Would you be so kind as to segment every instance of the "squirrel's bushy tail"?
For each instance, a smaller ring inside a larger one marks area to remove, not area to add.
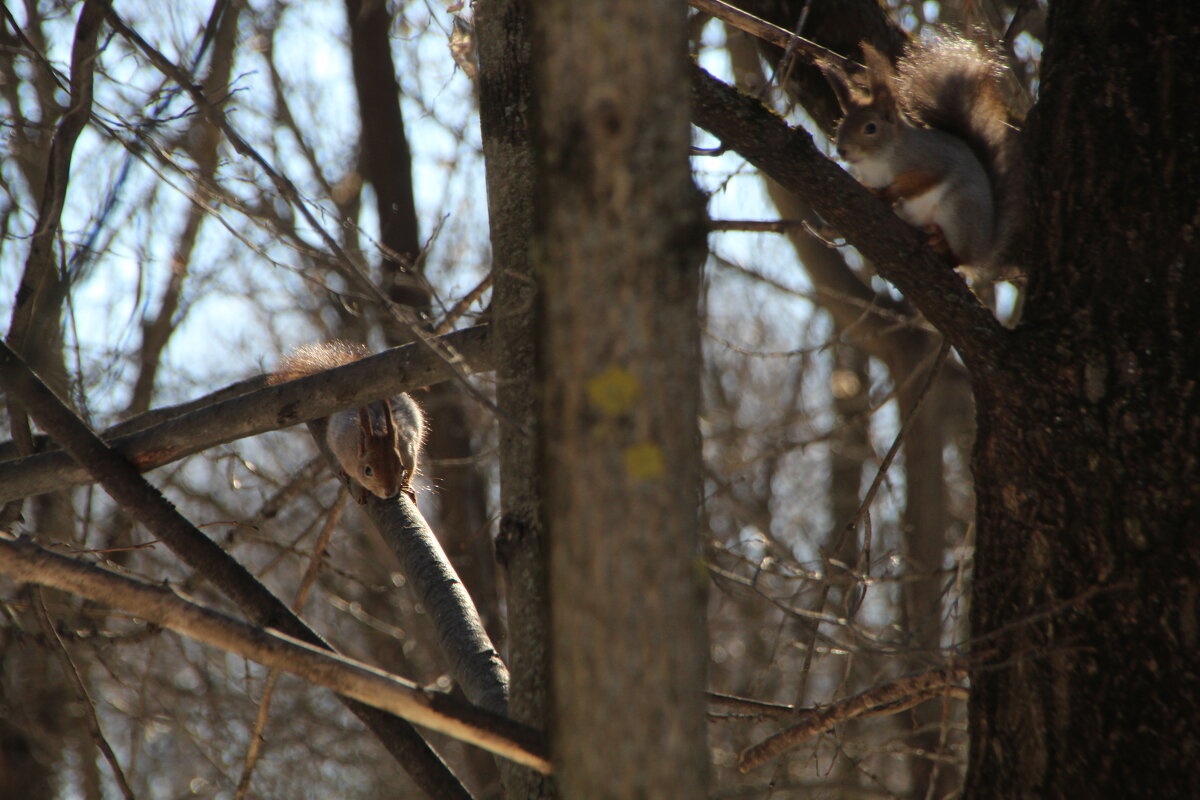
[[[371,352],[365,345],[337,340],[327,342],[300,346],[288,353],[282,358],[276,371],[269,376],[268,383],[277,384],[314,374],[362,359]]]
[[[1020,168],[1016,156],[1016,131],[1008,122],[1008,107],[1002,96],[999,81],[1005,67],[995,53],[972,41],[956,36],[945,36],[928,43],[912,43],[897,64],[896,97],[901,110],[914,124],[946,131],[965,141],[983,165],[991,183],[996,214],[996,253],[1003,254],[1013,237],[1020,218]]]

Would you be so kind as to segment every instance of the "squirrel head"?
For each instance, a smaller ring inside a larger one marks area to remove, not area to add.
[[[381,498],[392,498],[408,487],[415,465],[407,463],[389,403],[385,401],[377,401],[358,409],[358,426],[359,436],[355,480],[373,494]]]
[[[846,161],[852,164],[885,152],[894,144],[899,128],[904,125],[892,87],[895,72],[887,58],[875,48],[864,42],[862,48],[867,70],[851,78],[841,66],[823,60],[819,65],[836,96],[844,115],[837,130],[836,143],[838,153]]]

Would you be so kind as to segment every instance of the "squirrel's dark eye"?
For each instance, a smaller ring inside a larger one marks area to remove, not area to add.
[[[373,468],[369,466],[365,466],[363,469],[363,475],[368,478],[373,477],[374,471],[373,473]]]
[[[864,127],[864,132],[869,135],[872,135],[876,133],[877,127],[876,123],[872,122],[868,122]]]

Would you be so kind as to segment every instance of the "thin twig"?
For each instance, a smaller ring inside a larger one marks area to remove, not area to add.
[[[939,723],[939,735],[937,744],[933,752],[938,755],[943,754],[947,747],[950,730],[951,707],[948,696],[944,696]],[[935,800],[943,760],[935,758],[932,763],[925,800]]]
[[[738,768],[744,773],[796,746],[808,739],[851,719],[892,714],[905,710],[928,700],[945,695],[966,699],[969,691],[957,684],[967,678],[966,668],[946,668],[904,677],[890,682],[837,702],[826,708],[807,715],[797,723],[745,750],[739,757]]]
[[[853,531],[866,513],[878,490],[907,433],[920,410],[950,350],[949,341],[943,338],[935,360],[916,399],[912,410],[902,424],[901,428],[880,465],[870,486],[855,514],[845,527],[847,531]]]
[[[713,219],[708,221],[708,229],[715,232],[722,231],[786,233],[799,229],[804,229],[808,223],[804,220],[798,219],[763,220],[747,220]]]
[[[49,616],[40,587],[37,592],[36,614],[46,635],[56,644],[55,651],[59,658],[64,672],[71,681],[85,712],[84,717],[89,733],[101,751],[112,770],[117,783],[123,795],[130,800],[134,800],[135,796],[128,782],[115,753],[105,737],[96,713],[95,703],[74,662],[62,639]]]
[[[718,0],[688,0],[688,4],[697,9],[710,14],[751,35],[787,50],[803,53],[811,63],[821,60],[849,67],[855,63],[828,49],[735,7]]]
[[[457,320],[465,314],[467,309],[492,285],[493,273],[489,270],[476,286],[460,299],[454,305],[445,315],[435,328],[435,334],[440,336],[450,332]]]
[[[793,32],[793,37],[784,49],[784,53],[777,64],[769,82],[763,88],[763,97],[771,85],[785,86],[790,79],[795,65],[795,54],[799,41],[805,41],[800,37],[805,27],[808,16],[811,10],[812,0],[806,0],[805,4]]]
[[[756,700],[733,695],[709,691],[706,697],[711,704],[754,715],[758,717],[775,718],[797,714],[797,709],[793,706]]]
[[[900,429],[877,471],[870,487],[852,518],[843,528],[834,552],[840,550],[847,537],[855,535],[858,523],[864,518],[906,434],[922,407],[923,403],[949,352],[949,341],[943,338],[938,352],[915,401],[913,408],[903,421]],[[820,622],[815,622],[813,627],[800,671],[800,676],[797,702],[802,701],[807,688],[807,681],[810,673],[815,641]],[[856,570],[859,575],[864,574],[863,564],[869,565],[871,537],[870,517],[866,515],[867,523],[867,533]],[[827,602],[830,584],[822,585],[816,609],[823,614]],[[852,617],[857,609],[851,612]]]
[[[329,512],[310,558],[293,603],[293,609],[298,615],[302,614],[308,596],[323,563],[325,553],[335,531],[349,496],[348,490],[342,486]],[[279,670],[270,670],[265,681],[254,725],[250,735],[245,761],[235,794],[235,800],[244,800],[255,768],[260,756],[264,739],[264,733],[275,688],[279,675]]]

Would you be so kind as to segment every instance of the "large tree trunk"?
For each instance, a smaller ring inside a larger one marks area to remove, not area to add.
[[[970,798],[1200,796],[1198,769],[1200,541],[1195,532],[1200,510],[1200,338],[1200,256],[1196,236],[1200,147],[1195,32],[1200,29],[1200,7],[1192,2],[1095,4],[1063,1],[1051,4],[1039,104],[1027,132],[1033,163],[1033,269],[1025,322],[996,354],[991,369],[973,373],[979,419],[975,466],[979,529],[972,619],[975,657],[986,658],[972,673]]]
[[[545,436],[541,452],[550,561],[552,694],[552,744],[557,778],[564,797],[700,798],[706,795],[704,574],[699,557],[697,518],[699,481],[697,300],[704,241],[701,198],[689,182],[684,5],[667,0],[607,2],[560,0],[533,5],[535,181],[534,269],[542,285],[542,363]]]

